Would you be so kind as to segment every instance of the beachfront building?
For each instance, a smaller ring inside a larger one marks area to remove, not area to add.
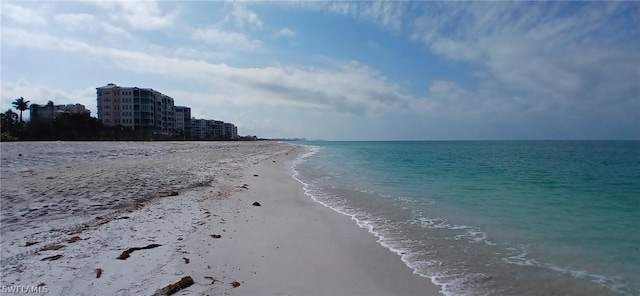
[[[192,118],[191,121],[191,137],[194,139],[201,139],[205,138],[205,131],[206,127],[205,125],[206,123],[204,119],[200,119]]]
[[[96,88],[97,92],[97,107],[98,119],[104,124],[108,126],[113,126],[120,125],[131,129],[135,131],[139,131],[153,137],[170,137],[175,135],[176,127],[176,110],[173,98],[159,92],[150,88],[126,87],[122,87],[111,83],[105,86]]]
[[[213,139],[223,139],[224,123],[223,121],[214,120],[210,120],[209,123],[212,136],[210,137]]]
[[[217,123],[221,123],[221,121],[212,120],[208,119],[201,119],[191,118],[192,130],[192,138],[197,139],[220,139],[219,134],[220,129]]]
[[[177,137],[184,138],[191,138],[191,130],[192,126],[191,121],[191,108],[183,106],[175,106],[175,116],[176,120],[175,131]]]
[[[234,124],[230,123],[224,123],[224,131],[222,137],[225,139],[234,140],[238,138],[237,132],[237,128]]]
[[[191,121],[192,126],[191,127],[192,138],[197,139],[224,140],[234,140],[238,139],[237,133],[237,129],[235,125],[231,123],[226,123],[222,121],[216,120],[204,119],[200,119],[192,118]]]
[[[46,122],[50,122],[60,114],[85,114],[90,115],[90,110],[86,109],[84,105],[80,104],[54,105],[48,105],[31,104],[29,109],[30,109],[30,121]]]

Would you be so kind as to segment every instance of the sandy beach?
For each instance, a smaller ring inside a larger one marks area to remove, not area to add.
[[[179,285],[169,286],[180,281],[183,287],[176,294],[183,295],[438,295],[439,288],[427,279],[414,274],[396,255],[376,242],[376,237],[356,225],[351,219],[317,203],[303,193],[301,184],[292,177],[292,164],[305,151],[304,147],[271,142],[203,142],[103,143],[33,142],[29,143],[2,143],[1,208],[1,277],[3,289],[16,287],[37,288],[52,295],[160,295],[176,291]]]

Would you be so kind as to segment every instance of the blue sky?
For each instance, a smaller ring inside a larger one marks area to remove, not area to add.
[[[109,83],[155,89],[175,98],[176,104],[192,107],[192,116],[235,123],[240,134],[267,137],[299,137],[346,140],[558,139],[640,139],[640,2],[421,2],[386,1],[278,2],[141,1],[1,2],[1,108],[5,111],[18,96],[41,105],[52,99],[56,104],[83,103],[96,115],[95,88]]]

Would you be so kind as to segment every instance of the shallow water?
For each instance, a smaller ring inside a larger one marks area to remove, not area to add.
[[[308,195],[319,202],[354,218],[358,224],[378,236],[380,243],[397,253],[408,266],[443,287],[443,293],[450,295],[636,295],[640,293],[640,142],[608,141],[528,141],[505,142],[462,141],[458,142],[308,142],[313,152],[306,155],[295,165],[296,176],[304,185]]]

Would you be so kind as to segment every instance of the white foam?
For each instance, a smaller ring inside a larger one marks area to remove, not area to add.
[[[384,247],[398,255],[406,266],[413,270],[414,274],[430,279],[430,281],[441,288],[439,292],[445,295],[460,295],[452,293],[450,289],[451,285],[440,280],[440,274],[433,273],[433,275],[423,272],[425,266],[432,266],[439,263],[432,261],[414,261],[409,259],[413,253],[409,248],[394,244],[381,233],[376,231],[373,217],[365,213],[360,213],[343,205],[341,206],[323,201],[318,197],[326,194],[314,191],[309,185],[298,177],[299,173],[296,168],[309,157],[320,151],[320,147],[308,146],[312,150],[304,154],[295,161],[292,167],[294,173],[291,177],[302,184],[304,194],[316,202],[339,213],[349,217],[360,227],[377,237],[377,242]]]
[[[503,258],[501,260],[506,263],[514,264],[522,266],[539,266],[538,262],[535,259],[527,257],[528,253],[526,251],[522,250],[520,252],[515,255]],[[507,248],[514,251],[516,250],[513,248]]]
[[[459,272],[441,268],[446,264],[444,262],[435,260],[421,260],[416,258],[422,254],[407,247],[413,245],[412,240],[394,241],[375,228],[384,228],[384,221],[369,214],[361,212],[349,207],[339,199],[331,196],[329,194],[312,189],[310,185],[300,179],[296,167],[321,150],[315,149],[302,155],[292,166],[294,172],[292,177],[303,185],[304,194],[316,202],[339,213],[349,217],[359,226],[375,236],[378,243],[399,256],[404,264],[412,270],[414,274],[430,279],[432,283],[440,287],[439,292],[447,296],[454,295],[469,295],[473,293],[465,287],[465,282],[471,282],[479,278],[487,278],[485,274],[478,274]],[[443,228],[455,230],[469,230],[465,237],[478,242],[482,241],[488,244],[493,244],[486,240],[486,233],[472,229],[468,226],[451,224],[440,218],[433,219],[419,218],[420,225],[426,228]],[[371,191],[362,191],[366,193],[380,194]]]
[[[588,271],[580,269],[574,269],[567,267],[563,267],[550,263],[544,263],[540,262],[535,259],[530,257],[528,252],[522,249],[511,248],[506,248],[512,252],[516,252],[516,254],[500,259],[506,263],[522,266],[531,266],[549,269],[554,271],[580,279],[585,279],[595,283],[616,293],[629,294],[625,285],[621,282],[621,278],[616,276],[608,276],[589,273]]]
[[[539,265],[547,268],[561,273],[570,275],[575,278],[586,279],[595,283],[614,292],[618,293],[622,293],[631,295],[630,291],[628,291],[625,285],[621,282],[621,278],[617,276],[608,276],[590,273],[584,270],[574,269],[566,267],[562,267],[554,264],[544,263],[546,264],[539,264]]]

